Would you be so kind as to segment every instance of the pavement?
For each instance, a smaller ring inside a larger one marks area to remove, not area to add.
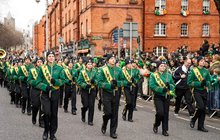
[[[135,111],[133,117],[134,122],[123,121],[121,116],[124,105],[123,99],[121,99],[121,105],[119,108],[119,122],[117,132],[119,140],[173,140],[218,140],[220,139],[220,118],[212,118],[210,119],[208,115],[206,118],[205,127],[210,131],[207,133],[197,131],[197,124],[194,129],[191,129],[189,125],[189,118],[186,110],[180,112],[178,117],[174,116],[173,107],[170,107],[169,128],[170,137],[164,137],[161,133],[161,128],[160,126],[158,134],[154,134],[152,130],[154,119],[155,111],[152,101],[146,102],[144,100],[138,99],[137,106],[138,111]],[[38,124],[34,125],[31,122],[31,117],[26,114],[22,114],[20,108],[16,108],[15,105],[10,105],[10,97],[8,91],[4,88],[0,88],[0,140],[41,140],[44,129],[39,127]],[[72,115],[69,107],[69,113],[64,113],[63,109],[59,107],[58,122],[58,130],[55,136],[60,140],[73,140],[77,139],[82,140],[111,140],[109,130],[109,124],[106,134],[104,135],[101,133],[102,117],[103,112],[97,109],[97,99],[96,102],[94,117],[94,125],[90,127],[87,123],[83,123],[81,120],[80,110],[81,106],[81,100],[80,95],[77,95],[77,115]]]

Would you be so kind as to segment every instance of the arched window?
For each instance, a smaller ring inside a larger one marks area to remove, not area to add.
[[[188,0],[182,0],[181,3],[181,9],[184,11],[188,10]]]
[[[157,23],[156,25],[155,23],[154,34],[156,36],[166,36],[166,24],[162,23]]]
[[[161,10],[166,9],[166,0],[155,0],[155,9],[157,9]]]
[[[209,36],[210,35],[209,31],[210,29],[209,24],[206,24],[206,23],[202,25],[202,36]]]
[[[204,14],[205,12],[209,12],[210,10],[210,0],[203,0],[203,10]]]
[[[162,46],[158,46],[153,49],[153,53],[157,56],[165,56],[163,55],[167,54],[167,48],[166,48]]]
[[[186,23],[182,23],[184,24],[181,24],[181,36],[188,36],[188,25]]]

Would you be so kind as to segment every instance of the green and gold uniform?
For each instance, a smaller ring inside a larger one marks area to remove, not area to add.
[[[29,84],[27,83],[27,79],[29,74],[29,70],[34,67],[32,66],[34,65],[30,64],[28,65],[23,65],[19,67],[18,72],[18,78],[21,84],[21,88],[22,102],[22,113],[25,113],[25,110],[27,107],[27,111],[28,115],[31,115],[31,106],[30,93]]]
[[[195,124],[195,123],[198,118],[198,130],[204,130],[205,113],[206,111],[207,101],[208,89],[210,86],[211,78],[210,74],[208,70],[204,68],[194,67],[189,73],[187,81],[187,83],[193,90],[193,95],[196,102],[196,111],[192,119],[191,120],[191,124]]]
[[[162,125],[163,135],[166,135],[168,130],[169,111],[169,107],[170,99],[171,92],[174,92],[175,88],[175,86],[174,82],[170,73],[166,70],[166,71],[162,73],[157,71],[153,73],[150,75],[149,86],[152,91],[153,91],[154,95],[154,102],[156,110],[155,120],[154,127],[155,128],[157,129],[160,125],[162,121]]]
[[[118,87],[121,87],[125,85],[126,83],[125,79],[123,75],[122,70],[115,66],[114,67],[110,67],[109,64],[107,64],[101,68],[98,74],[98,84],[100,88],[102,88],[103,111],[104,111],[103,120],[102,130],[104,134],[104,132],[106,129],[109,118],[111,120],[110,129],[110,136],[115,135],[118,124],[118,114],[119,102],[119,98]]]
[[[78,85],[81,87],[81,97],[82,107],[81,109],[82,121],[85,122],[85,117],[87,109],[88,111],[88,124],[91,125],[93,124],[94,111],[94,107],[96,95],[96,87],[95,85],[97,84],[96,75],[97,74],[95,70],[93,69],[90,70],[86,69],[81,70],[81,71],[77,80]]]

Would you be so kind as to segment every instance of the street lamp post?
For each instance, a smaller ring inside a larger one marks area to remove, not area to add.
[[[49,3],[48,0],[46,0],[46,9],[45,13],[46,17],[46,52],[48,52],[48,45],[49,47],[48,38],[48,7]],[[36,0],[37,3],[41,2],[39,1],[41,0]],[[45,54],[46,54],[46,53],[45,52]]]

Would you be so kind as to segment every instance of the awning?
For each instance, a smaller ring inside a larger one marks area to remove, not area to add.
[[[89,51],[89,49],[84,49],[82,50],[78,50],[78,53],[88,53]]]

